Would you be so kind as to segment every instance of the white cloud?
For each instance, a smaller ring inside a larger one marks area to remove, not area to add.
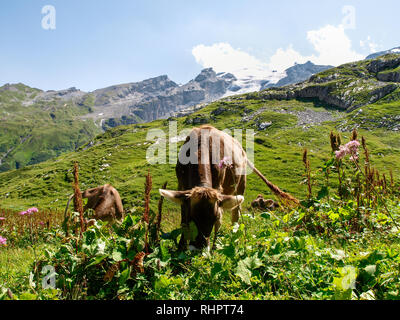
[[[313,58],[315,64],[330,64],[336,66],[353,61],[361,60],[365,58],[364,55],[357,53],[352,47],[351,41],[346,34],[343,25],[337,26],[328,25],[318,30],[310,31],[307,34],[307,38],[314,47],[314,48],[319,54]]]
[[[270,58],[269,65],[278,70],[282,71],[294,65],[294,63],[304,63],[308,61],[310,57],[305,57],[295,50],[294,50],[292,45],[289,45],[289,46],[286,50],[282,48],[277,49],[277,50],[274,55]]]
[[[229,43],[217,43],[210,46],[200,45],[197,46],[192,49],[192,53],[198,63],[205,67],[212,67],[217,72],[228,72],[234,74],[239,80],[237,83],[242,89],[235,94],[260,90],[261,84],[263,81],[267,80],[274,84],[286,75],[285,73],[273,72],[269,64],[260,60],[246,52],[240,49],[234,49]]]
[[[255,77],[265,76],[271,72],[268,64],[259,60],[255,57],[239,49],[234,49],[229,43],[216,43],[210,46],[198,45],[192,49],[192,53],[198,63],[204,67],[212,67],[217,72],[230,72],[240,77],[241,75],[248,74],[252,75]]]
[[[277,70],[281,72],[297,63],[304,63],[311,60],[314,64],[331,65],[337,66],[345,63],[364,59],[366,56],[357,52],[352,48],[352,42],[345,32],[345,27],[342,25],[337,26],[327,25],[319,29],[307,32],[307,39],[314,48],[315,53],[309,56],[305,56],[295,50],[291,43],[286,49],[282,48],[278,48],[268,61],[262,61],[242,50],[233,48],[229,43],[218,43],[208,46],[202,44],[193,48],[192,53],[198,63],[205,67],[213,67],[216,72],[230,72],[239,77],[247,74],[259,79],[268,75],[271,76],[272,70]],[[367,42],[363,45],[368,45],[370,50],[374,50],[376,46],[369,37]]]
[[[312,30],[307,33],[307,39],[312,45],[316,53],[309,56],[304,56],[293,48],[292,44],[285,50],[280,47],[271,58],[270,63],[279,67],[287,67],[293,65],[295,62],[302,63],[309,61],[319,65],[331,65],[336,66],[350,62],[364,59],[365,56],[355,51],[352,47],[351,41],[345,32],[345,28],[341,25],[337,26],[328,25],[317,30]]]

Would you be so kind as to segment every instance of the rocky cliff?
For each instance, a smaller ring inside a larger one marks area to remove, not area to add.
[[[367,108],[362,108],[360,123],[368,128],[372,126],[389,128],[393,130],[400,130],[397,105],[400,98],[400,54],[388,54],[375,59],[356,62],[329,69],[316,74],[306,81],[281,87],[275,87],[260,91],[256,91],[261,87],[260,79],[237,79],[234,75],[227,73],[216,73],[211,69],[205,69],[194,79],[183,85],[179,85],[165,75],[139,82],[112,86],[87,93],[74,88],[58,91],[44,91],[19,84],[6,84],[0,88],[0,171],[6,171],[41,162],[78,148],[89,141],[104,129],[121,125],[138,123],[171,116],[181,117],[196,112],[194,117],[188,117],[184,123],[196,125],[220,116],[226,112],[225,107],[218,108],[211,113],[201,116],[197,111],[212,101],[225,97],[222,102],[233,100],[273,100],[310,99],[343,111],[351,111],[358,108],[376,103],[393,105],[395,111],[383,121],[381,116],[372,117],[364,112]],[[276,85],[298,81],[303,77],[327,67],[307,63],[289,68],[286,73]],[[267,119],[260,119],[258,127],[264,130],[274,122]],[[243,95],[236,95],[251,88],[254,92]],[[236,93],[234,97],[225,96]],[[308,116],[304,122],[310,121]]]
[[[124,84],[97,90],[91,93],[94,98],[93,113],[87,116],[99,122],[104,129],[122,124],[130,124],[140,122],[147,122],[162,118],[166,118],[172,115],[180,114],[182,110],[191,110],[193,106],[211,102],[226,96],[260,90],[267,87],[278,87],[303,81],[316,73],[332,68],[331,66],[318,66],[310,62],[303,64],[298,64],[291,68],[287,69],[278,83],[249,79],[237,79],[232,73],[217,73],[211,68],[203,69],[200,74],[186,84],[179,86],[165,75],[136,83]]]
[[[104,129],[121,124],[128,124],[140,122],[148,122],[157,119],[168,117],[174,113],[186,108],[205,102],[210,102],[222,97],[231,86],[236,79],[233,75],[229,74],[219,76],[210,68],[202,71],[195,79],[190,81],[186,84],[180,86],[170,79],[165,75],[135,83],[117,85],[102,89],[89,93],[94,99],[93,112],[85,117],[100,121]]]
[[[342,110],[351,111],[365,105],[371,104],[383,99],[387,102],[397,99],[400,93],[400,54],[388,54],[371,61],[369,60],[346,64],[333,69],[326,70],[313,76],[308,80],[301,83],[280,88],[271,88],[255,94],[265,99],[270,100],[275,99],[279,100],[300,99],[316,99],[321,102]]]
[[[280,80],[276,84],[266,83],[262,88],[262,90],[269,88],[287,86],[285,85],[295,84],[304,81],[308,79],[315,74],[319,73],[326,70],[333,68],[333,66],[316,65],[310,61],[303,64],[296,64],[292,67],[285,70],[286,76]]]

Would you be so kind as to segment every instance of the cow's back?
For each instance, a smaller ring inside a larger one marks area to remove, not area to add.
[[[227,134],[211,126],[207,125],[193,129],[187,138],[185,144],[189,143],[191,138],[197,137],[197,142],[198,152],[196,156],[197,163],[182,164],[179,160],[176,167],[176,173],[178,180],[178,187],[180,191],[189,190],[198,186],[213,188],[218,190],[227,195],[236,193],[243,194],[246,181],[246,169],[247,159],[246,154],[238,141]],[[226,166],[220,167],[221,160],[225,158],[233,163],[232,169]],[[181,148],[180,159],[183,150]]]

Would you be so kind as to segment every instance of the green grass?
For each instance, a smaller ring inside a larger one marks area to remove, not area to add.
[[[29,280],[28,278],[35,261],[35,255],[32,247],[29,246],[25,247],[2,247],[0,251],[0,287],[4,287],[13,288],[13,293],[19,293],[29,289]],[[37,261],[44,258],[43,254],[44,250],[51,250],[56,247],[46,244],[42,244],[36,247],[37,257],[36,255]]]
[[[71,168],[74,160],[80,162],[80,180],[82,189],[108,183],[113,185],[120,191],[126,210],[141,205],[145,175],[149,170],[154,178],[155,189],[168,180],[169,188],[178,188],[173,164],[149,165],[146,160],[146,151],[154,142],[145,140],[148,131],[153,128],[163,129],[168,134],[168,120],[161,120],[143,125],[122,126],[108,131],[93,140],[94,146],[87,149],[61,155],[56,161],[51,160],[17,170],[13,170],[0,174],[0,207],[19,210],[31,206],[62,209],[68,196],[71,192],[72,174]],[[316,168],[321,167],[326,160],[330,149],[329,134],[344,121],[356,123],[352,120],[353,114],[349,114],[335,121],[305,129],[297,127],[294,115],[273,112],[278,109],[331,111],[312,102],[292,101],[261,101],[253,100],[242,102],[233,100],[232,105],[241,104],[238,112],[219,115],[208,123],[220,129],[230,128],[255,130],[255,164],[270,180],[285,190],[300,198],[305,195],[305,188],[300,184],[304,170],[301,162],[303,149],[308,148],[311,159],[311,167]],[[375,166],[387,174],[391,168],[396,178],[400,176],[400,147],[397,137],[398,133],[383,129],[360,130],[359,134],[365,136]],[[253,174],[248,177],[248,186],[245,196],[247,205],[259,194],[270,195],[268,188],[260,182],[259,178]],[[369,105],[370,114],[376,113],[379,118],[379,109],[396,111],[396,105]],[[221,106],[221,102],[216,102],[190,116],[195,117],[199,114],[210,114]],[[250,121],[241,122],[246,108],[246,116],[260,109],[265,110]],[[270,120],[274,125],[263,131],[258,131],[256,123]],[[193,127],[185,123],[185,117],[178,120],[178,134],[182,129]],[[350,130],[341,133],[343,141],[348,141],[351,134]],[[153,196],[158,198],[157,189],[153,190]]]
[[[29,105],[23,103],[32,98],[41,91],[20,84],[12,86],[18,91],[4,90],[4,86],[0,88],[0,160],[0,172],[23,167],[27,165],[38,163],[54,158],[65,152],[72,151],[84,144],[102,131],[90,120],[81,120],[79,116],[87,114],[93,104],[93,98],[88,97],[80,105],[73,101],[64,101],[56,98],[50,101],[41,100]]]
[[[371,101],[376,101],[377,90],[381,90],[382,83],[377,80],[376,75],[368,71],[368,66],[372,61],[361,61],[347,64],[321,72],[303,84],[252,93],[232,98],[226,98],[211,105],[186,118],[186,124],[192,124],[194,119],[217,125],[224,123],[223,128],[236,127],[248,127],[264,121],[273,121],[270,130],[279,129],[286,129],[292,127],[296,121],[295,116],[280,114],[275,108],[288,108],[293,111],[306,108],[324,110],[333,108],[326,102],[335,101],[334,105],[346,103],[347,109],[359,106],[363,106],[370,111],[362,123],[374,127],[380,127],[370,118],[379,119],[393,103],[393,113],[398,107],[397,102],[400,98],[398,84],[388,82],[384,85],[390,89],[387,95],[379,98],[376,105],[371,105]],[[101,132],[100,128],[94,124],[92,120],[83,121],[79,117],[93,111],[94,97],[91,93],[83,97],[81,102],[70,100],[66,101],[55,98],[51,101],[39,100],[30,105],[26,105],[25,101],[38,95],[40,90],[28,87],[22,84],[12,85],[12,91],[6,86],[0,87],[0,155],[8,154],[0,165],[0,172],[42,162],[57,157],[63,153],[75,150]],[[291,90],[296,91],[301,90],[303,85],[307,88],[328,91],[325,103],[319,101],[319,93],[312,102],[300,101],[264,101],[263,97],[271,93],[291,94]],[[239,120],[242,116],[262,107],[266,107],[266,111],[248,123],[244,123]],[[113,126],[138,121],[133,117],[126,117],[122,119],[109,119],[104,124]],[[383,61],[396,60],[399,55],[389,55],[375,59]],[[213,113],[221,108],[226,109],[221,113]],[[156,121],[151,127],[156,126]],[[379,104],[377,108],[373,107]]]
[[[225,214],[223,227],[219,234],[215,252],[177,252],[176,241],[179,234],[163,234],[160,244],[151,243],[151,254],[144,259],[144,273],[133,272],[135,266],[127,263],[124,259],[133,260],[137,253],[144,250],[144,236],[146,229],[140,221],[141,214],[128,215],[122,224],[111,229],[100,223],[86,231],[81,242],[75,238],[65,239],[58,246],[48,247],[48,254],[40,256],[41,265],[53,265],[57,270],[57,291],[50,293],[45,290],[29,288],[27,276],[32,269],[33,258],[30,249],[0,249],[0,263],[7,269],[0,268],[0,277],[3,287],[10,287],[19,298],[50,299],[91,299],[210,300],[330,300],[334,299],[359,300],[373,299],[384,300],[400,298],[399,268],[400,260],[400,242],[397,230],[387,221],[377,219],[380,215],[379,207],[361,215],[361,220],[351,201],[337,206],[332,202],[314,202],[314,207],[286,211],[264,212],[244,210],[239,223],[233,227],[228,221],[230,214]],[[391,200],[387,197],[388,207],[397,221],[399,217],[398,200]],[[110,280],[103,279],[118,262],[118,267]],[[40,279],[33,277],[32,282],[40,283]],[[150,235],[153,234],[154,225],[150,225]]]
[[[398,298],[400,289],[398,285],[399,246],[398,233],[390,228],[382,206],[367,217],[370,223],[362,233],[350,234],[347,217],[339,224],[325,217],[340,215],[347,210],[345,206],[327,208],[324,202],[306,212],[296,211],[278,211],[272,215],[261,215],[252,211],[250,204],[260,193],[266,198],[273,197],[268,189],[254,173],[248,179],[244,205],[243,232],[238,238],[234,238],[229,215],[225,215],[217,251],[212,258],[206,255],[178,257],[173,240],[165,239],[163,252],[155,253],[152,259],[168,259],[166,267],[152,278],[138,281],[144,286],[129,290],[134,294],[125,298],[136,298],[134,292],[145,293],[155,299],[333,299],[350,292],[332,289],[335,278],[340,278],[345,266],[350,265],[357,269],[360,288],[355,294],[359,297],[372,289],[377,298],[384,299]],[[93,145],[84,144],[95,132],[95,127],[71,120],[89,111],[93,102],[89,96],[85,106],[70,105],[68,109],[58,104],[50,112],[45,105],[27,107],[26,111],[38,125],[24,124],[22,109],[5,122],[7,126],[0,130],[0,152],[5,152],[33,131],[32,137],[26,140],[27,144],[13,150],[12,161],[25,165],[34,159],[45,161],[0,173],[0,208],[19,211],[34,206],[41,209],[62,210],[72,190],[72,169],[74,160],[80,164],[80,186],[83,190],[110,182],[120,192],[125,210],[138,220],[143,211],[143,196],[145,177],[149,171],[153,178],[150,207],[152,216],[157,212],[158,190],[166,181],[169,189],[177,189],[174,164],[149,164],[145,154],[154,141],[147,141],[146,137],[150,129],[162,129],[167,135],[169,120],[160,120],[149,123],[117,127],[92,138]],[[264,100],[264,93],[254,93],[217,101],[187,117],[176,119],[179,131],[193,127],[192,121],[200,118],[219,129],[254,129],[254,164],[265,176],[283,190],[301,199],[305,199],[307,191],[304,181],[303,151],[307,148],[313,174],[313,196],[325,186],[324,164],[332,158],[329,136],[330,132],[340,132],[343,143],[349,142],[353,128],[357,126],[359,137],[365,136],[373,166],[388,177],[391,169],[397,182],[400,176],[400,144],[397,132],[393,130],[400,108],[397,90],[375,103],[349,113],[342,112],[315,99],[289,100]],[[32,261],[32,251],[24,247],[0,248],[0,280],[12,287],[16,287],[21,276],[27,281],[27,269]],[[366,71],[364,61],[324,72],[313,79],[334,76],[338,71],[342,77],[338,91],[343,93],[349,87],[353,77],[362,77]],[[318,111],[331,112],[335,120],[304,128],[297,126],[296,112]],[[0,113],[5,115],[14,107],[18,109],[18,100],[27,94],[38,94],[27,87],[20,87],[19,92],[0,94],[2,105]],[[180,218],[179,208],[165,201],[162,228],[165,233],[179,228]],[[366,262],[376,266],[378,271],[372,280],[365,275]],[[389,203],[392,214],[398,219],[398,200]],[[337,176],[331,173],[330,182],[331,188],[337,188]],[[272,122],[266,130],[258,131],[260,122]],[[250,260],[260,265],[252,270],[247,266]],[[344,250],[345,256],[337,258],[337,250]],[[356,98],[365,99],[366,95],[360,91]],[[9,274],[5,271],[11,264],[13,271]],[[104,298],[109,293],[103,292],[97,298]],[[334,197],[327,202],[338,203]],[[236,250],[231,256],[233,243]],[[55,113],[54,120],[48,112]],[[58,158],[46,160],[48,156]],[[281,92],[287,89],[273,89]],[[20,263],[20,255],[25,263]],[[34,108],[41,110],[36,114]]]

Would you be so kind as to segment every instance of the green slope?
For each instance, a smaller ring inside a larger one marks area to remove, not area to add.
[[[390,55],[374,60],[350,64],[324,72],[301,84],[228,98],[215,102],[189,116],[178,119],[178,132],[185,128],[190,128],[201,123],[208,123],[220,129],[255,129],[255,164],[270,180],[297,197],[304,197],[306,190],[305,186],[300,184],[303,179],[302,155],[304,148],[308,148],[313,171],[320,167],[330,156],[329,135],[331,131],[341,132],[343,141],[348,141],[353,128],[358,128],[359,134],[366,137],[373,164],[383,172],[393,169],[395,177],[400,176],[400,142],[397,128],[399,124],[400,106],[398,83],[392,82],[383,82],[377,79],[377,74],[383,70],[396,69],[400,63],[399,55]],[[77,151],[61,155],[56,159],[0,174],[0,206],[18,209],[32,205],[51,208],[62,208],[71,191],[72,173],[71,169],[73,161],[79,161],[81,189],[108,183],[112,184],[120,191],[126,210],[141,205],[145,176],[149,170],[153,177],[153,197],[158,200],[157,189],[167,180],[170,188],[177,188],[174,164],[150,165],[146,160],[146,151],[155,141],[146,141],[146,135],[150,129],[159,128],[168,133],[168,120],[160,120],[148,124],[117,127],[93,139],[93,144],[88,144]],[[260,193],[268,196],[269,190],[253,173],[248,180],[248,187],[245,196],[247,205]],[[289,98],[296,92],[305,92],[307,87],[318,88],[314,96],[308,91],[308,97]],[[331,97],[345,97],[343,101],[351,101],[347,109],[325,101],[337,101]],[[378,90],[389,86],[398,87],[385,95]],[[328,85],[330,89],[322,97],[320,88]],[[379,64],[379,69],[372,69],[371,63]],[[356,86],[353,82],[361,79],[360,86]],[[370,97],[379,94],[379,100]],[[355,105],[363,106],[352,111]],[[327,81],[333,74],[335,79]],[[313,189],[318,192],[318,184]],[[364,80],[369,82],[369,86],[365,85]],[[360,74],[360,70],[364,70],[365,74]],[[156,200],[151,205],[156,206]]]
[[[102,131],[92,121],[79,119],[80,115],[87,114],[90,109],[90,101],[77,102],[73,99],[64,99],[57,97],[49,99],[34,99],[44,92],[40,90],[31,88],[22,84],[0,86],[0,172],[23,167],[27,165],[38,163],[58,156],[62,153],[74,150]]]

